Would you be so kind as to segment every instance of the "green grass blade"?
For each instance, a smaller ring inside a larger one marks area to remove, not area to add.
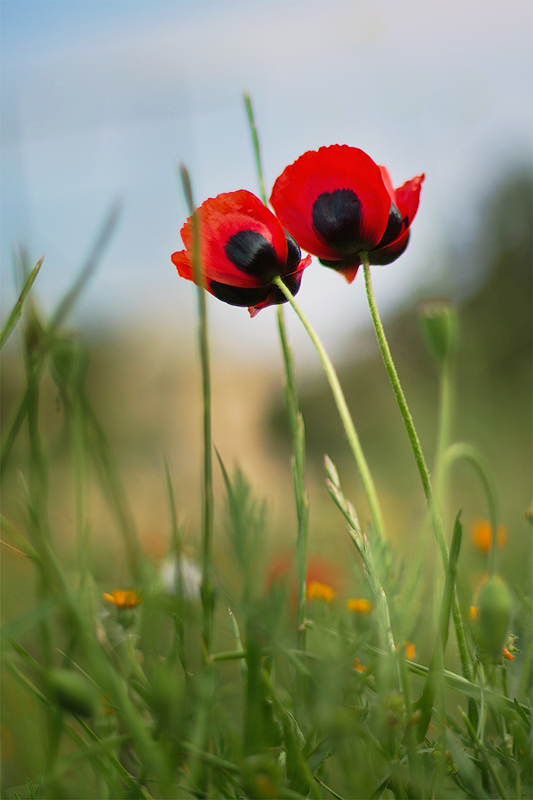
[[[10,314],[4,326],[0,332],[0,349],[2,348],[16,325],[22,313],[25,301],[32,286],[39,272],[44,260],[44,254],[31,272],[27,278],[21,293]]]

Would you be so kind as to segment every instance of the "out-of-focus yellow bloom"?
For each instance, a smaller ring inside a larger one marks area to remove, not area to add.
[[[110,593],[103,593],[103,595],[107,600],[115,605],[120,609],[132,609],[136,607],[141,603],[143,599],[142,595],[138,594],[136,590],[126,590],[118,589]]]
[[[416,657],[416,649],[414,644],[406,640],[403,645],[405,653],[406,659],[413,661]],[[397,647],[398,651],[400,648],[400,644],[398,644]]]
[[[370,613],[373,608],[373,604],[368,600],[364,598],[352,598],[347,601],[347,608],[352,612],[365,615]]]
[[[508,648],[504,645],[503,649],[503,653],[502,653],[504,658],[512,662],[515,658],[515,656],[510,652]]]
[[[479,606],[477,606],[471,605],[469,609],[470,615],[470,617],[473,622],[477,621],[479,613]]]
[[[367,667],[361,663],[358,657],[357,656],[354,660],[352,665],[354,669],[362,673],[366,671]]]
[[[487,554],[492,547],[492,528],[489,521],[478,519],[472,524],[471,533],[474,546],[479,550]],[[502,524],[498,525],[497,542],[498,549],[501,549],[507,541],[508,535],[506,527]]]
[[[307,596],[308,600],[317,599],[321,599],[328,603],[334,598],[334,590],[329,585],[316,581],[312,581],[307,584]]]

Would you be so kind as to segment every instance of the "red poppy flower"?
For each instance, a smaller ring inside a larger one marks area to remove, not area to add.
[[[361,263],[360,253],[367,252],[370,264],[389,264],[406,250],[409,238],[409,229],[418,208],[420,190],[424,174],[414,178],[395,191],[387,169],[378,166],[363,150],[345,145],[333,145],[304,153],[278,177],[274,185],[270,201],[281,223],[304,249],[316,256],[322,264],[342,272],[349,282],[353,280]]]
[[[217,298],[231,305],[248,307],[252,317],[265,306],[286,302],[284,295],[272,282],[274,277],[280,276],[293,295],[299,290],[303,270],[311,263],[310,255],[302,260],[300,248],[269,209],[253,194],[244,189],[207,199],[196,211],[200,232],[200,255],[207,290]],[[192,258],[192,225],[189,217],[180,232],[186,249],[172,254],[171,258],[181,277],[194,281]]]

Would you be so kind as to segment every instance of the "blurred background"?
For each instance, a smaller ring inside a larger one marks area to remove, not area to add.
[[[33,291],[43,315],[49,314],[74,280],[112,205],[121,202],[118,227],[69,323],[80,332],[90,355],[86,387],[113,446],[145,552],[158,560],[168,544],[169,521],[163,467],[166,452],[174,470],[186,535],[194,547],[200,509],[200,391],[196,344],[194,287],[177,276],[169,255],[181,247],[179,231],[187,215],[175,169],[180,161],[189,168],[197,203],[222,191],[258,188],[242,94],[251,92],[262,144],[267,191],[284,168],[306,150],[337,142],[360,147],[389,169],[396,186],[424,171],[427,175],[408,250],[396,263],[373,269],[375,291],[396,361],[430,463],[435,441],[437,377],[418,333],[417,304],[434,296],[448,296],[459,309],[460,337],[455,370],[456,400],[453,435],[473,442],[486,454],[498,488],[502,518],[509,532],[502,565],[522,587],[529,586],[531,531],[523,515],[531,500],[531,268],[532,4],[520,0],[360,2],[265,0],[261,2],[122,0],[2,1],[2,118],[1,251],[2,319],[18,296],[20,273],[15,267],[22,247],[30,265],[47,254]],[[255,317],[208,297],[213,355],[214,441],[229,468],[238,462],[258,495],[267,499],[273,550],[295,533],[289,453],[283,413],[283,384],[274,308]],[[361,275],[349,287],[338,274],[314,264],[306,273],[298,299],[334,357],[385,508],[386,521],[398,547],[408,550],[425,511],[416,469],[370,327]],[[295,350],[308,441],[311,506],[311,550],[343,563],[348,545],[343,523],[324,490],[323,455],[337,460],[348,496],[362,504],[361,492],[318,361],[299,324],[287,308],[289,334]],[[55,385],[50,379],[43,397],[43,423],[54,458],[52,520],[68,544],[74,511],[69,493],[70,467],[65,454],[65,422]],[[96,490],[92,502],[92,530],[102,546],[97,559],[100,579],[116,582],[126,570],[105,500]],[[450,514],[462,507],[467,526],[487,511],[474,475],[460,467],[451,487]],[[10,421],[24,385],[19,343],[14,334],[3,359],[3,422]],[[6,513],[18,513],[9,493],[24,462],[23,442],[18,443],[4,493]],[[483,556],[469,546],[476,567],[483,568]],[[24,569],[8,554],[8,569]]]

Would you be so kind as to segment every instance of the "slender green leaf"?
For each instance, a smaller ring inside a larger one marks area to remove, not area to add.
[[[0,331],[0,349],[2,348],[16,325],[22,313],[25,301],[32,286],[40,270],[42,264],[44,260],[44,256],[42,256],[27,278],[21,293],[10,314],[4,326]]]

